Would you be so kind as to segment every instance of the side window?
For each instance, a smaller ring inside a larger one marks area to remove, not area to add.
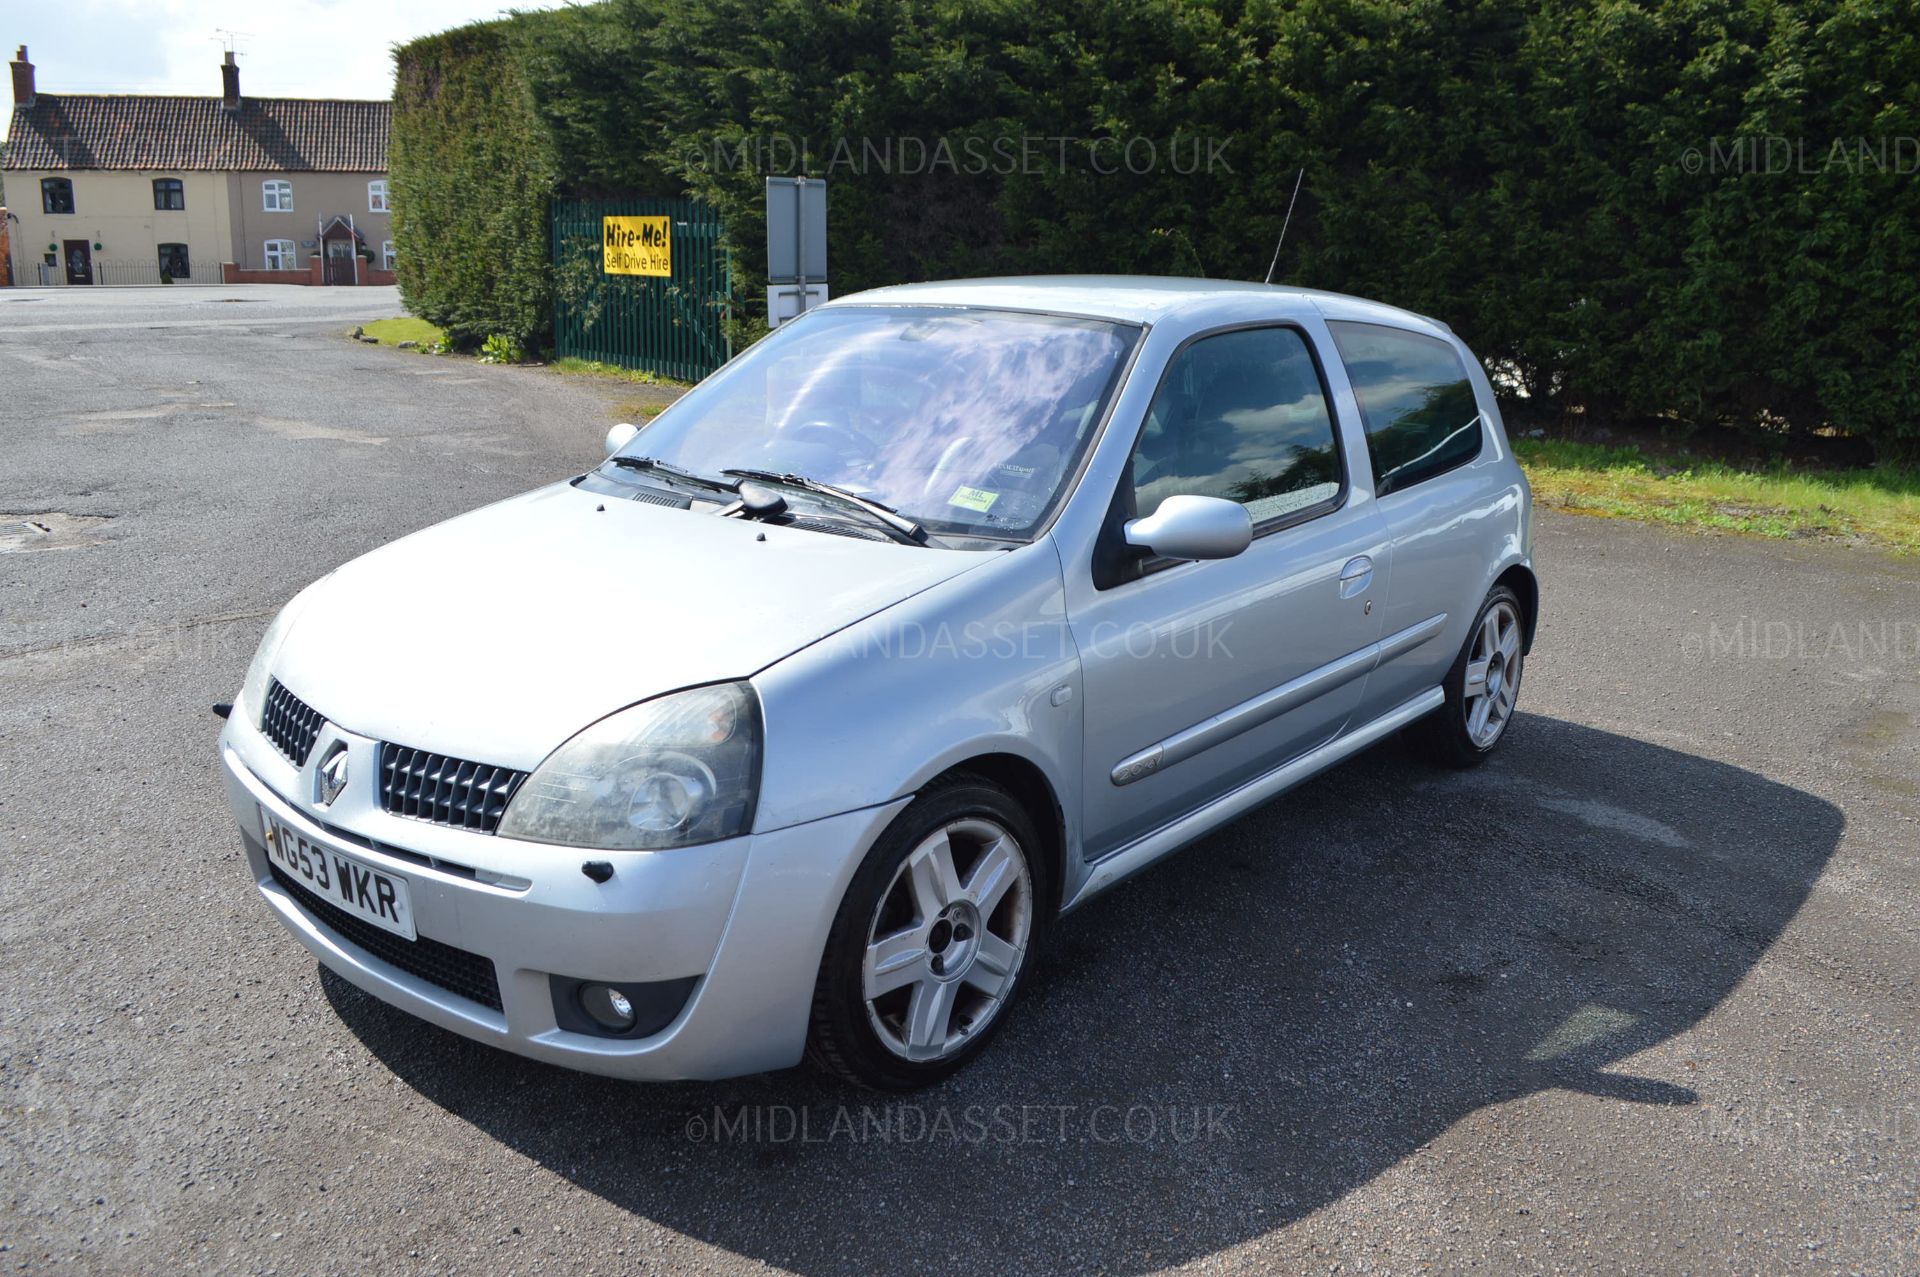
[[[1336,498],[1342,489],[1342,471],[1333,423],[1314,361],[1302,335],[1289,327],[1237,330],[1193,341],[1173,359],[1152,404],[1132,462],[1137,511],[1149,515],[1168,496],[1189,494],[1222,497],[1243,503],[1256,524],[1290,515]]]
[[[289,212],[293,211],[293,196],[291,182],[283,180],[271,180],[263,182],[263,211],[274,211]]]
[[[44,178],[41,183],[43,203],[43,212],[49,214],[74,214],[75,208],[72,181],[64,178]]]
[[[1467,372],[1451,344],[1432,337],[1382,325],[1341,321],[1329,324],[1352,383],[1366,429],[1377,495],[1386,496],[1473,461],[1481,451],[1485,429]]]
[[[163,280],[184,280],[190,278],[190,261],[188,245],[179,243],[163,243],[158,245],[158,261]]]
[[[155,210],[176,211],[185,209],[183,179],[159,178],[152,181]]]

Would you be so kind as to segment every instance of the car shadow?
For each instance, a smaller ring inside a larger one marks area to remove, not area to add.
[[[1385,745],[1306,785],[1091,903],[1055,928],[1048,961],[989,1053],[942,1087],[903,1098],[856,1092],[805,1070],[717,1084],[632,1085],[570,1073],[494,1051],[427,1026],[326,975],[327,997],[370,1051],[428,1100],[624,1210],[742,1255],[807,1274],[1003,1266],[1013,1254],[1031,1271],[1145,1271],[1209,1254],[1292,1222],[1382,1174],[1478,1108],[1556,1087],[1625,1104],[1671,1106],[1674,1122],[1703,1120],[1685,1076],[1637,1076],[1612,1065],[1690,1028],[1736,987],[1794,916],[1842,836],[1842,813],[1824,801],[1729,765],[1550,718],[1523,714],[1503,752],[1477,772],[1438,772]]]

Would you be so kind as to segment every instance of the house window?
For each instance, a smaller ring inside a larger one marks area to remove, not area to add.
[[[382,269],[390,272],[395,269],[396,257],[395,243],[391,240],[385,240],[382,247]]]
[[[263,206],[265,211],[291,212],[294,208],[292,186],[290,181],[282,180],[268,180],[263,183]]]
[[[298,270],[298,262],[295,241],[284,239],[276,239],[265,241],[265,265],[267,270]]]
[[[43,206],[43,211],[48,214],[74,214],[75,208],[72,181],[65,178],[44,178],[41,183]]]
[[[185,209],[183,180],[175,178],[153,179],[154,209],[159,210],[168,210],[177,211]]]
[[[179,243],[163,243],[158,246],[159,268],[164,279],[177,281],[191,278],[188,245]]]
[[[385,179],[368,182],[368,201],[369,211],[384,213],[389,211],[388,183]]]

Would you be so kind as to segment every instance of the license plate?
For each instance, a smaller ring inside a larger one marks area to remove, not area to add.
[[[406,881],[362,863],[343,852],[308,839],[261,808],[268,857],[284,871],[325,901],[379,928],[412,940],[417,938]]]

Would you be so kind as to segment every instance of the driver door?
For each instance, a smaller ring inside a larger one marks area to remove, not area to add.
[[[1237,557],[1207,562],[1142,561],[1096,590],[1069,620],[1082,658],[1084,688],[1084,846],[1095,860],[1339,734],[1359,704],[1385,609],[1375,605],[1387,578],[1389,537],[1372,501],[1349,503],[1345,459],[1324,378],[1306,334],[1292,326],[1265,326],[1202,335],[1173,355],[1136,444],[1128,479],[1134,509],[1144,516],[1168,496],[1191,493],[1239,500],[1255,522],[1255,540]]]

